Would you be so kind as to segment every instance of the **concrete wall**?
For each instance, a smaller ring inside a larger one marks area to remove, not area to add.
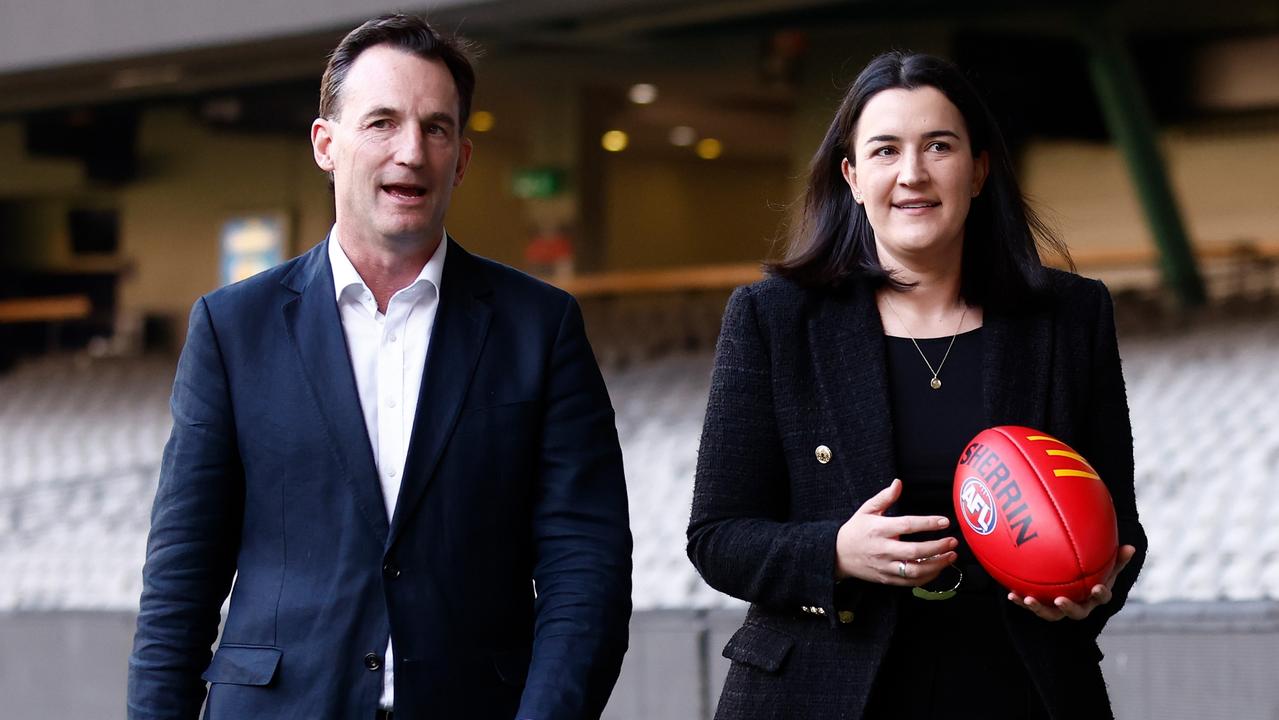
[[[4,172],[0,172],[0,197],[58,195],[79,191],[84,185],[84,169],[78,162],[62,159],[34,158],[24,152],[25,136],[22,125],[13,121],[0,122],[0,159],[3,163]]]
[[[177,107],[147,112],[140,132],[141,178],[119,190],[121,252],[136,268],[122,283],[120,302],[126,312],[161,313],[184,321],[194,299],[219,285],[219,240],[223,223],[235,215],[258,211],[283,211],[293,220],[293,250],[299,253],[324,238],[332,219],[326,178],[315,166],[305,137],[296,140],[215,133],[193,122],[185,110]]]
[[[196,122],[186,108],[175,104],[145,112],[139,134],[140,178],[119,188],[92,186],[75,162],[30,157],[24,150],[20,124],[0,123],[0,164],[17,170],[0,176],[0,198],[21,208],[20,221],[0,230],[7,235],[3,259],[27,267],[68,269],[77,263],[70,253],[65,224],[66,209],[87,197],[119,208],[121,226],[120,263],[131,267],[121,284],[120,305],[124,313],[169,315],[181,326],[193,301],[219,283],[219,240],[222,224],[235,215],[258,211],[283,211],[292,221],[291,254],[301,253],[323,239],[333,220],[332,197],[323,174],[316,169],[307,137],[256,136],[218,132]],[[778,206],[788,201],[784,164],[765,161],[667,161],[624,154],[608,158],[603,179],[606,193],[604,259],[606,269],[648,267],[755,260],[766,255],[782,214]],[[534,228],[529,206],[511,194],[511,177],[517,169],[530,164],[530,147],[515,134],[474,135],[475,152],[466,180],[456,192],[445,225],[469,250],[521,267],[524,245]]]
[[[625,269],[756,261],[771,253],[773,240],[793,198],[788,197],[787,162],[760,160],[666,160],[628,156],[624,153],[609,158],[605,166],[606,197],[605,257],[608,268]]]
[[[293,220],[292,251],[300,253],[322,239],[332,220],[332,201],[325,178],[314,166],[307,138],[219,133],[196,121],[183,105],[167,105],[146,111],[140,129],[140,178],[119,188],[89,183],[77,162],[26,155],[20,123],[0,122],[0,199],[7,211],[0,227],[0,263],[48,269],[75,269],[87,263],[70,255],[65,223],[66,208],[85,203],[118,207],[121,220],[121,249],[117,264],[131,268],[121,284],[120,309],[128,315],[161,314],[175,319],[179,338],[192,301],[218,284],[218,241],[222,224],[233,215],[256,211],[283,211]],[[600,176],[604,197],[600,267],[609,270],[760,260],[769,254],[795,193],[793,160],[723,158],[715,161],[660,157],[629,152],[604,158]],[[1256,129],[1208,133],[1168,132],[1162,142],[1192,241],[1201,244],[1279,240],[1279,203],[1274,203],[1273,188],[1279,186],[1279,131]],[[1152,248],[1152,241],[1120,155],[1106,144],[1039,142],[1029,148],[1021,168],[1025,188],[1075,251]],[[533,223],[528,205],[511,194],[511,174],[533,161],[529,141],[518,132],[477,136],[472,170],[454,198],[447,225],[471,250],[519,267]],[[519,115],[511,114],[506,126],[520,128]]]
[[[1275,201],[1274,188],[1279,187],[1279,130],[1242,130],[1217,133],[1174,131],[1164,133],[1161,146],[1190,240],[1197,244],[1231,243],[1241,239],[1279,241],[1279,202]],[[1152,238],[1119,150],[1109,144],[1061,141],[1032,143],[1023,159],[1021,174],[1024,189],[1056,224],[1073,250],[1154,247]]]
[[[29,717],[123,719],[128,656],[131,649],[135,619],[132,613],[84,612],[19,612],[0,615],[0,716],[17,719]]]
[[[1274,669],[1279,663],[1279,606],[1272,603],[1187,604],[1132,605],[1111,622],[1099,643],[1106,655],[1102,665],[1118,720],[1273,720],[1279,716],[1279,686],[1274,681]],[[124,718],[125,679],[134,621],[132,613],[24,612],[0,614],[0,695],[4,717],[90,718],[113,720]],[[709,720],[730,664],[719,653],[742,619],[741,610],[696,611],[671,610],[639,612],[633,617],[630,646],[619,682],[603,717],[607,720]]]
[[[0,122],[0,200],[9,204],[0,233],[0,260],[15,267],[69,270],[95,264],[72,257],[66,225],[67,209],[88,202],[117,208],[120,219],[120,252],[111,265],[130,268],[121,281],[119,302],[123,314],[164,314],[178,322],[179,337],[192,302],[219,284],[219,244],[222,225],[233,216],[259,211],[284,212],[292,224],[289,255],[302,253],[324,238],[333,221],[332,196],[325,177],[315,166],[307,137],[256,136],[218,132],[195,122],[185,107],[168,105],[144,114],[139,136],[140,178],[119,188],[96,186],[85,180],[82,169],[75,161],[37,158],[25,154],[21,124]],[[520,144],[497,138],[477,137],[473,164],[464,185],[456,191],[446,226],[471,250],[518,266],[527,229],[522,203],[510,194],[510,176],[522,157]]]

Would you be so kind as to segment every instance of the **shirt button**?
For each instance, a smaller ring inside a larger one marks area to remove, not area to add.
[[[397,405],[396,401],[393,399],[389,400],[388,399],[387,406],[391,408],[395,408]]]
[[[381,657],[374,653],[369,653],[364,656],[363,662],[366,668],[371,671],[375,671],[381,668],[382,662]]]
[[[392,478],[396,477],[397,473],[397,471],[393,469],[388,471],[388,476]]]
[[[395,334],[391,334],[389,338],[390,343],[394,343],[397,341],[397,337]]]

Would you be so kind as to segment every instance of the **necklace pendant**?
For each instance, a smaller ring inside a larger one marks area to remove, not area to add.
[[[930,382],[930,387],[935,390],[940,389],[942,385],[942,383],[938,377],[934,376]]]

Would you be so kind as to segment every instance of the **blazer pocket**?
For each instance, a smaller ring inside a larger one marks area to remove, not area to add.
[[[217,648],[211,663],[202,676],[205,682],[255,686],[266,686],[274,679],[282,654],[280,649],[268,646],[222,645]]]
[[[723,650],[723,656],[731,660],[771,673],[776,673],[781,669],[794,645],[794,638],[784,633],[753,623],[746,623],[732,637]]]
[[[513,687],[523,687],[526,683],[531,657],[531,649],[525,648],[523,649],[497,651],[493,653],[492,658],[495,669],[502,682]]]

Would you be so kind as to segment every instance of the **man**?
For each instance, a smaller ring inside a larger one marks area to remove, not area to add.
[[[451,191],[464,177],[473,146],[463,136],[474,86],[474,74],[461,48],[419,19],[396,15],[371,20],[349,34],[336,49],[323,78],[320,114],[311,131],[315,162],[333,178],[337,219],[327,241],[295,260],[197,301],[171,398],[174,421],[155,501],[129,684],[130,718],[195,718],[208,689],[207,718],[492,718],[573,719],[599,716],[616,679],[628,637],[631,549],[621,458],[609,400],[572,297],[501,265],[470,255],[444,233]],[[209,661],[222,603],[235,580],[218,649]]]

